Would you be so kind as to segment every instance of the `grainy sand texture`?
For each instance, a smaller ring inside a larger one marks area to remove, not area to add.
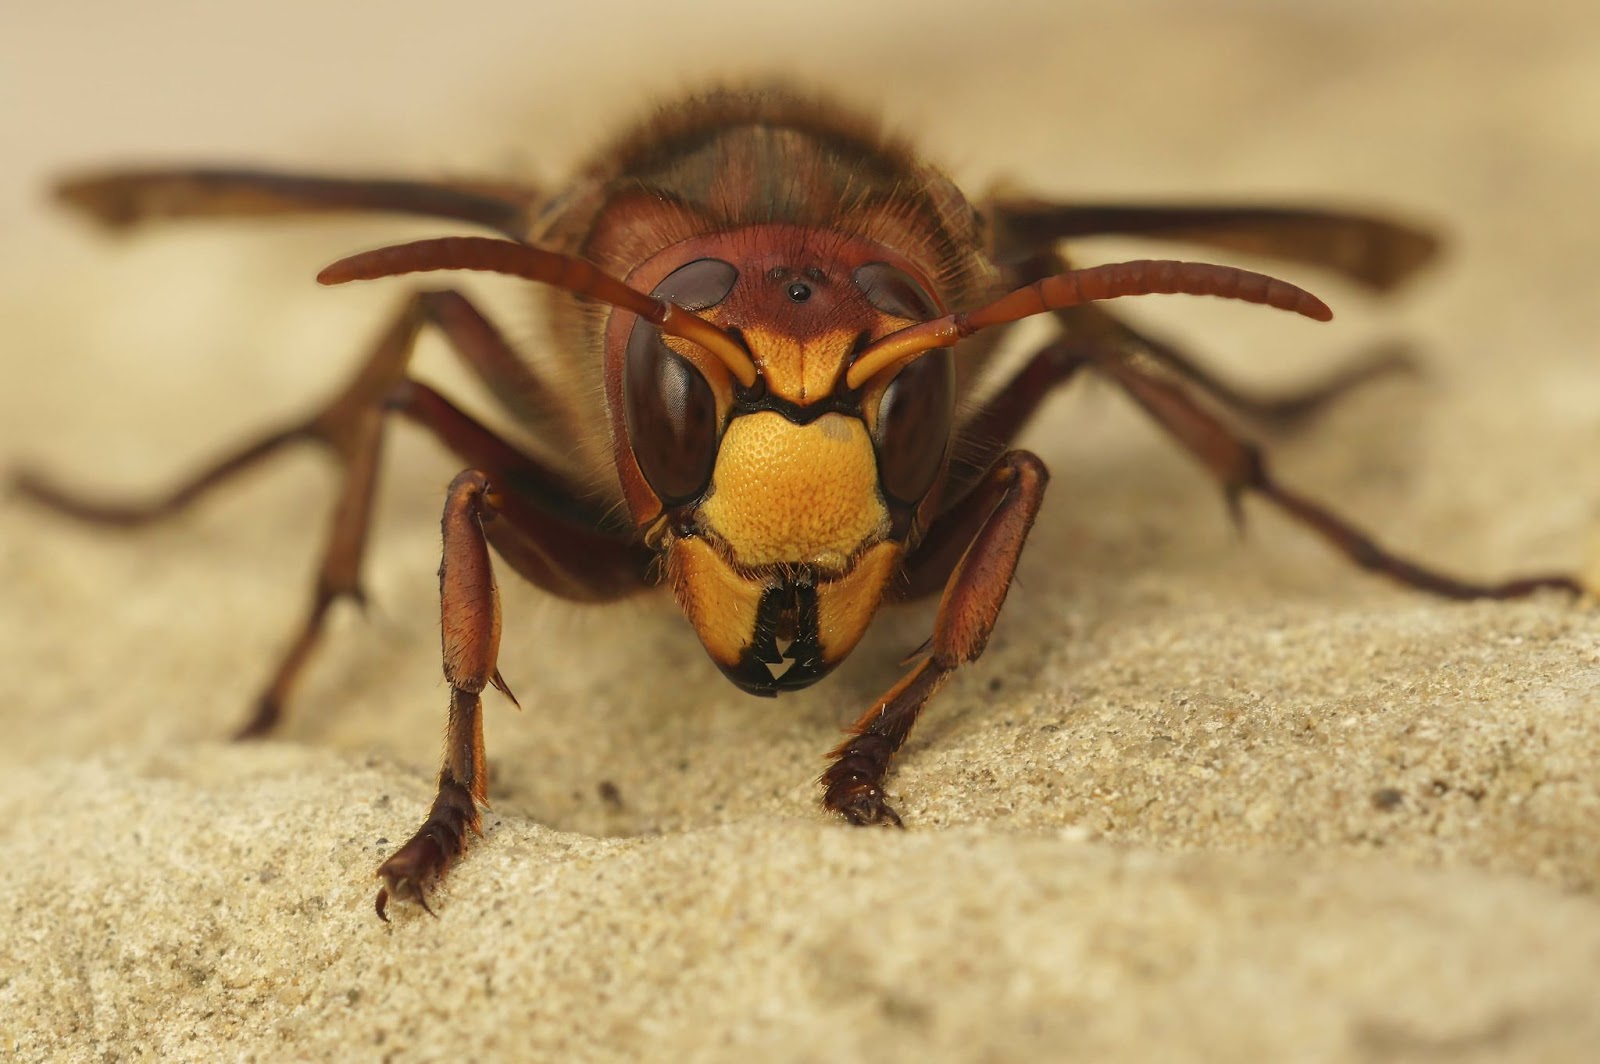
[[[725,683],[668,603],[569,608],[504,575],[503,669],[524,707],[487,699],[492,802],[484,838],[435,896],[437,920],[407,905],[376,921],[372,869],[417,826],[431,797],[445,708],[436,623],[437,513],[454,466],[411,430],[395,432],[367,576],[372,609],[340,611],[277,736],[263,743],[225,743],[304,608],[334,480],[316,454],[295,454],[157,530],[111,536],[0,499],[0,1059],[44,1060],[1583,1061],[1600,1054],[1600,615],[1557,594],[1509,604],[1443,602],[1361,574],[1295,525],[1254,502],[1237,537],[1212,483],[1110,388],[1090,382],[1052,400],[1026,440],[1055,476],[989,653],[955,680],[923,719],[888,783],[909,830],[852,830],[821,813],[813,781],[841,726],[887,687],[932,620],[926,605],[886,614],[844,669],[801,696],[755,701]],[[1438,567],[1482,577],[1593,566],[1600,512],[1600,8],[1574,3],[1282,3],[643,5],[393,4],[359,13],[296,1],[219,9],[158,0],[122,10],[17,6],[1,15],[0,462],[28,459],[87,489],[151,493],[251,430],[305,411],[348,371],[401,298],[401,282],[321,291],[310,277],[340,254],[447,228],[389,219],[179,227],[111,242],[47,205],[46,180],[87,164],[225,160],[345,172],[561,178],[604,132],[665,94],[711,77],[785,72],[881,111],[975,194],[996,181],[1067,199],[1237,200],[1389,206],[1447,232],[1448,255],[1384,304],[1309,270],[1283,268],[1336,307],[1332,326],[1192,298],[1143,301],[1127,313],[1260,392],[1289,389],[1392,339],[1413,344],[1423,372],[1375,383],[1295,433],[1263,432],[1281,478]],[[494,280],[472,288],[529,347],[547,342],[522,291]],[[476,411],[494,409],[430,338],[418,371]],[[1075,249],[1084,262],[1175,250],[1109,240]]]

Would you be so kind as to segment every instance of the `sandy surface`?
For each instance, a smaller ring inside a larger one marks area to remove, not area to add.
[[[723,681],[667,607],[575,611],[507,580],[503,667],[525,710],[490,699],[488,835],[437,896],[439,920],[405,909],[389,927],[372,917],[372,868],[417,825],[430,795],[444,704],[435,632],[436,513],[452,466],[411,434],[398,435],[369,573],[373,615],[340,614],[277,742],[223,744],[301,608],[331,484],[316,458],[298,455],[165,528],[119,540],[0,501],[0,845],[0,1059],[1586,1060],[1600,1043],[1600,615],[1554,596],[1516,604],[1447,605],[1361,576],[1262,506],[1238,541],[1206,479],[1103,387],[1057,399],[1029,441],[1056,474],[991,651],[935,704],[889,782],[908,832],[848,830],[819,813],[812,781],[839,725],[895,678],[895,660],[925,636],[926,609],[891,615],[828,683],[777,703],[748,699]],[[1373,387],[1272,449],[1283,477],[1435,563],[1472,575],[1585,565],[1599,521],[1600,14],[1590,5],[1412,4],[1130,4],[1111,12],[1043,3],[945,19],[924,5],[778,5],[758,17],[678,4],[668,20],[491,6],[448,17],[423,4],[390,25],[279,2],[241,22],[171,2],[99,18],[14,11],[0,18],[6,165],[0,175],[1,456],[28,456],[88,486],[153,490],[249,428],[302,410],[346,371],[398,291],[317,291],[310,273],[345,251],[438,228],[389,223],[189,228],[110,246],[38,203],[47,175],[102,160],[235,159],[415,173],[531,173],[550,179],[636,103],[707,72],[793,70],[880,106],[971,189],[1001,177],[1060,196],[1319,200],[1403,206],[1450,232],[1451,257],[1388,307],[1300,272],[1340,313],[1333,327],[1187,299],[1137,309],[1238,378],[1268,388],[1304,380],[1386,336],[1417,342],[1427,374]],[[423,371],[473,399],[440,350],[427,348]],[[511,331],[537,342],[532,316],[510,302]],[[1105,244],[1086,259],[1145,250]]]

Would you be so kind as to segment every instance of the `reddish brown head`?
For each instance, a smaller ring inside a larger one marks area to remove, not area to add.
[[[741,687],[761,694],[808,685],[844,658],[859,640],[908,547],[933,511],[950,438],[955,400],[952,367],[947,353],[851,387],[846,378],[854,357],[878,339],[943,312],[927,280],[895,252],[861,238],[789,225],[765,224],[674,244],[645,262],[628,279],[633,286],[693,309],[742,344],[758,372],[747,387],[722,365],[629,314],[613,314],[605,333],[606,385],[617,442],[616,459],[629,509],[649,541],[664,552],[669,583],[710,654]],[[789,640],[790,667],[777,678],[767,666],[781,661],[778,640]]]

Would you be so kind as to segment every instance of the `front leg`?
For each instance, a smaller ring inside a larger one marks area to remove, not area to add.
[[[388,897],[414,900],[427,909],[423,886],[440,876],[466,848],[468,831],[481,833],[478,806],[486,802],[486,775],[481,716],[481,691],[491,683],[510,696],[496,666],[501,625],[499,603],[483,523],[496,515],[496,498],[485,474],[471,469],[458,475],[450,487],[442,521],[443,555],[440,569],[441,615],[444,672],[451,689],[449,721],[437,796],[422,828],[377,870],[383,884],[376,898],[376,913],[384,920]]]
[[[818,781],[825,787],[823,805],[857,824],[887,823],[900,826],[900,818],[884,798],[882,784],[893,756],[908,736],[923,706],[957,667],[981,656],[1010,586],[1025,539],[1037,515],[1049,475],[1041,460],[1027,451],[1011,451],[1001,457],[974,491],[939,519],[960,528],[968,522],[982,523],[948,577],[925,655],[919,664],[855,723],[852,737],[829,754],[834,762]],[[936,565],[942,556],[937,552],[921,557]],[[914,579],[919,557],[914,554],[910,565]]]
[[[451,691],[445,749],[436,798],[420,829],[377,870],[383,884],[376,898],[376,913],[383,919],[389,898],[414,901],[427,910],[425,892],[465,850],[469,832],[480,832],[479,805],[486,805],[486,774],[481,715],[481,692],[491,685],[516,702],[497,669],[501,615],[490,555],[491,546],[512,569],[535,585],[572,601],[607,602],[647,587],[653,554],[639,545],[615,541],[575,525],[545,510],[528,490],[540,486],[537,469],[522,464],[508,445],[459,413],[430,388],[414,382],[396,394],[396,409],[432,428],[456,450],[481,462],[484,468],[462,471],[451,483],[443,512],[440,581],[443,670]]]

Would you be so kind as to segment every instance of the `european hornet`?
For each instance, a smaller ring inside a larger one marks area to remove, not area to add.
[[[1327,269],[1381,292],[1413,273],[1435,250],[1428,234],[1386,219],[1323,210],[1229,206],[1070,205],[995,196],[974,205],[941,172],[858,116],[786,90],[717,91],[670,104],[605,148],[558,195],[507,184],[330,178],[220,169],[113,172],[64,182],[60,196],[104,224],[122,227],[161,218],[362,210],[422,215],[477,225],[502,236],[450,236],[355,254],[321,271],[324,285],[440,270],[490,270],[540,283],[557,340],[547,360],[526,358],[456,289],[415,291],[348,384],[310,417],[259,436],[160,500],[136,508],[84,500],[28,473],[17,484],[35,500],[81,520],[128,527],[166,516],[294,442],[317,442],[338,457],[344,476],[308,614],[239,735],[270,732],[335,600],[357,598],[383,428],[392,413],[421,425],[466,464],[445,498],[440,576],[444,672],[451,689],[447,740],[436,798],[421,828],[379,868],[378,916],[392,897],[416,901],[464,850],[486,792],[480,695],[490,685],[511,697],[497,662],[501,620],[490,552],[538,587],[571,601],[608,602],[665,584],[724,675],[746,692],[769,697],[817,682],[849,654],[882,604],[941,594],[932,633],[899,681],[861,715],[821,776],[823,806],[856,824],[901,824],[882,789],[888,768],[924,706],[957,667],[982,655],[1049,479],[1039,457],[1010,446],[1048,393],[1087,369],[1118,385],[1219,480],[1231,506],[1250,491],[1276,504],[1358,565],[1424,591],[1455,598],[1509,598],[1579,584],[1562,574],[1473,584],[1394,556],[1342,518],[1276,483],[1260,453],[1191,396],[1236,414],[1289,416],[1337,394],[1361,373],[1278,403],[1256,402],[1205,371],[1181,351],[1115,318],[1096,303],[1151,292],[1201,294],[1261,303],[1326,322],[1332,312],[1308,291],[1256,272],[1202,263],[1145,260],[1070,270],[1057,245],[1078,235],[1133,234],[1257,253]],[[531,458],[407,373],[413,341],[424,326],[436,327],[518,423],[566,446],[567,461]],[[1049,313],[1061,329],[1013,375],[970,398],[1006,325]]]

